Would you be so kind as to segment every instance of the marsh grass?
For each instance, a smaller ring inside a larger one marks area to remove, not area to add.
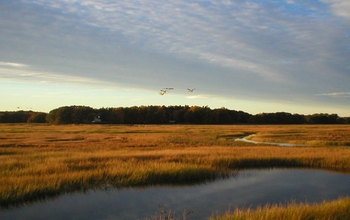
[[[65,193],[111,186],[116,187],[153,185],[158,184],[190,184],[210,180],[230,174],[234,170],[250,168],[291,167],[303,167],[327,169],[350,172],[350,148],[341,146],[303,147],[291,148],[272,146],[262,146],[232,141],[232,137],[238,137],[250,133],[255,133],[273,136],[277,133],[281,141],[272,140],[273,142],[290,141],[306,142],[311,141],[334,141],[336,136],[338,141],[346,142],[350,136],[350,127],[342,125],[332,126],[300,126],[238,126],[174,125],[169,126],[149,125],[121,126],[99,125],[32,125],[28,124],[18,125],[12,125],[0,124],[0,131],[0,166],[0,206],[4,207],[36,200]],[[288,132],[293,135],[299,132],[303,136],[302,140],[295,140],[287,136]]]
[[[301,204],[293,203],[286,205],[268,205],[254,209],[238,209],[231,213],[229,212],[222,216],[211,217],[211,220],[282,220],[280,219],[287,220],[341,220],[350,219],[350,198],[344,198],[329,202],[325,202],[317,204],[313,204],[307,203]]]
[[[190,219],[190,215],[194,212],[191,210],[184,210],[181,214],[177,213],[176,212],[169,209],[168,208],[161,205],[160,208],[159,213],[151,217],[144,219],[147,220],[185,220]]]
[[[289,130],[282,127],[281,129],[276,131],[270,130],[265,130],[267,131],[260,130],[252,139],[256,141],[265,142],[285,143],[300,144],[304,144],[310,146],[350,146],[350,141],[349,130],[348,125],[343,125],[339,126],[335,125],[327,125],[313,126],[295,126],[295,128],[291,127]]]

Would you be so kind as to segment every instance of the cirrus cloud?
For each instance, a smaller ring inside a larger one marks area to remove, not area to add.
[[[28,65],[22,63],[8,62],[1,62],[0,60],[0,66],[11,67],[16,67],[21,68],[28,67]]]
[[[330,93],[326,93],[318,94],[316,95],[323,96],[338,98],[350,98],[350,92],[332,92]]]

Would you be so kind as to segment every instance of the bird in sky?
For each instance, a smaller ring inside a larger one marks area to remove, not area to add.
[[[162,89],[161,91],[160,89],[160,95],[162,95],[166,94],[167,90]]]
[[[160,95],[163,95],[167,93],[168,91],[173,90],[175,89],[173,88],[164,88],[160,90]],[[195,88],[189,88],[188,87],[187,92],[191,93],[194,92]]]
[[[191,93],[196,89],[194,88],[190,89],[189,87],[187,90],[187,91]]]
[[[175,89],[173,88],[164,88],[160,90],[160,95],[163,95],[167,93],[168,91],[173,90]]]

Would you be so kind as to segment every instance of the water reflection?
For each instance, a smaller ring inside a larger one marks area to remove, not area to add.
[[[0,211],[0,219],[119,219],[143,219],[157,214],[161,208],[170,209],[176,212],[180,216],[183,210],[194,210],[189,219],[204,219],[217,212],[221,212],[239,207],[254,207],[268,203],[286,203],[292,200],[297,201],[320,202],[318,201],[336,199],[341,196],[350,196],[350,175],[316,170],[286,169],[273,169],[269,170],[246,170],[231,178],[223,179],[199,185],[185,186],[158,186],[143,188],[112,189],[103,191],[90,191],[84,194],[80,193],[68,194],[54,199],[36,203],[26,206]]]

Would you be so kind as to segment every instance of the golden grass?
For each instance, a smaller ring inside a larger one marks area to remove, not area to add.
[[[235,126],[193,125],[139,125],[135,126],[101,125],[42,125],[24,124],[18,125],[0,124],[0,205],[5,206],[29,201],[73,191],[109,186],[119,187],[137,185],[192,183],[214,178],[221,175],[226,175],[234,169],[270,167],[306,167],[338,170],[350,172],[350,148],[340,145],[326,145],[327,141],[341,143],[349,141],[350,133],[350,125],[301,125],[247,126],[243,125]],[[251,133],[257,133],[257,138],[268,137],[270,142],[283,142],[307,144],[309,142],[323,142],[322,146],[298,147],[294,148],[271,146],[259,146],[241,142],[234,142],[233,139]]]
[[[298,204],[294,203],[286,205],[275,205],[271,206],[267,205],[264,207],[260,207],[256,209],[238,209],[231,213],[227,212],[224,216],[212,217],[211,220],[283,220],[341,220],[350,219],[350,198],[344,198],[329,202],[325,202],[318,204]]]

